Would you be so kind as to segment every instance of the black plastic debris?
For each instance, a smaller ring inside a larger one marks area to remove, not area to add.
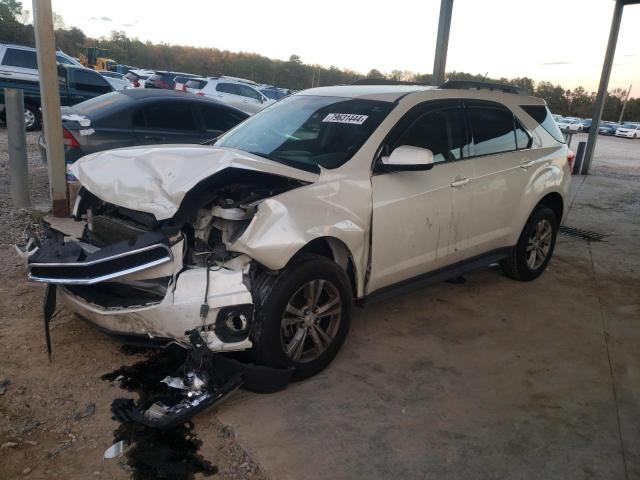
[[[137,401],[130,399],[116,399],[112,404],[112,412],[115,419],[125,423],[133,422],[155,428],[166,429],[182,424],[201,412],[220,402],[233,392],[242,386],[255,392],[270,393],[284,389],[290,381],[292,369],[278,369],[247,364],[211,352],[197,331],[188,332],[191,344],[184,362],[171,374],[155,379],[158,383]]]
[[[11,380],[7,378],[1,381],[0,382],[0,395],[4,395],[7,389],[7,387],[11,385]]]

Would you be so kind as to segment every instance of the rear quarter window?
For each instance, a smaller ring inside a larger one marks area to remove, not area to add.
[[[559,142],[564,143],[565,140],[553,116],[545,105],[521,105],[520,107],[548,132],[553,138]]]

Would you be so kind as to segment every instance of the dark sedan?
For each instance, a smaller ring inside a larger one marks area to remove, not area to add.
[[[244,112],[211,99],[175,91],[156,89],[129,89],[107,94],[78,104],[72,107],[63,109],[62,116],[65,156],[66,163],[69,164],[88,154],[109,149],[139,145],[166,144],[196,144],[208,141],[222,134],[248,117]],[[46,151],[44,145],[44,139],[41,135],[39,142],[42,159],[46,162]]]
[[[614,122],[603,122],[598,129],[598,133],[602,135],[613,136],[618,128],[619,128],[619,124]]]

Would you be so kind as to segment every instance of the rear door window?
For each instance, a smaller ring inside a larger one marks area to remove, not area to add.
[[[200,110],[206,130],[213,133],[222,133],[232,128],[245,119],[247,115],[216,105],[199,105],[198,107]]]
[[[467,118],[472,135],[474,148],[473,155],[477,156],[495,154],[517,150],[517,146],[513,113],[509,110],[496,104],[473,103],[469,102],[467,105]]]
[[[2,60],[2,65],[5,65],[19,68],[38,69],[36,51],[25,50],[13,48],[7,48],[4,56]]]
[[[261,94],[252,88],[248,86],[244,85],[235,85],[238,89],[239,93],[239,95],[257,100],[261,100],[262,99]]]
[[[216,90],[225,93],[237,95],[241,95],[238,85],[229,83],[218,83],[216,86]]]
[[[146,106],[137,111],[133,119],[134,127],[161,130],[197,130],[196,123],[189,102],[162,102],[160,103]]]
[[[70,87],[79,91],[98,95],[114,91],[113,89],[107,81],[99,74],[93,71],[86,69],[73,69],[72,80]]]
[[[521,105],[520,107],[537,122],[557,141],[563,143],[565,142],[564,137],[551,113],[545,105]]]

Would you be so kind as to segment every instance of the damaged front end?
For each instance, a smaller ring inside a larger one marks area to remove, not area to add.
[[[253,303],[250,289],[252,275],[261,267],[247,255],[232,251],[233,244],[249,225],[261,200],[300,185],[286,178],[262,173],[228,169],[217,179],[190,192],[172,218],[159,221],[152,214],[133,210],[103,201],[85,189],[81,188],[74,212],[76,220],[87,220],[82,235],[77,241],[66,237],[61,233],[49,228],[39,247],[28,252],[28,273],[30,280],[55,285],[58,299],[64,305],[105,332],[140,341],[147,339],[163,344],[176,343],[183,346],[189,346],[187,331],[198,330],[210,351],[236,351],[251,348],[250,334],[253,318]]]
[[[286,175],[290,167],[263,165],[263,161],[245,157],[237,158],[237,152],[185,149],[194,157],[186,170],[186,160],[170,169],[152,154],[161,154],[164,150],[117,150],[90,168],[97,161],[95,156],[86,157],[73,166],[74,174],[84,185],[79,191],[73,213],[74,220],[86,222],[81,236],[75,240],[52,228],[46,228],[42,240],[30,239],[23,254],[27,259],[29,280],[48,284],[44,307],[47,344],[50,350],[48,327],[57,301],[104,332],[120,337],[127,343],[141,344],[178,345],[189,350],[189,358],[180,375],[167,379],[167,387],[177,392],[166,401],[143,406],[130,403],[113,408],[117,415],[142,423],[165,426],[192,415],[216,402],[246,381],[241,378],[254,374],[249,370],[237,376],[239,367],[230,368],[227,360],[210,353],[250,350],[254,316],[254,304],[251,291],[252,280],[264,267],[247,255],[234,249],[234,245],[251,223],[263,200],[307,184],[315,177],[307,173]],[[104,165],[109,161],[115,161],[124,156],[130,162],[126,177],[109,178],[110,172]],[[202,360],[195,368],[194,356]]]

